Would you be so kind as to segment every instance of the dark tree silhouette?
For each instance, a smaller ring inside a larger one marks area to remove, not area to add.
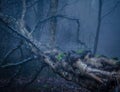
[[[93,54],[95,55],[97,51],[99,43],[99,39],[101,27],[101,23],[104,18],[110,14],[117,8],[120,3],[120,1],[118,1],[120,0],[116,1],[115,5],[111,8],[104,14],[102,14],[103,0],[99,0],[98,14],[97,21],[98,19],[97,24],[97,28],[95,38],[94,45]]]
[[[93,54],[95,55],[97,51],[99,39],[99,35],[101,26],[101,20],[102,8],[102,0],[99,0],[98,15],[98,17],[97,21],[98,21],[96,34],[95,38],[94,47]]]

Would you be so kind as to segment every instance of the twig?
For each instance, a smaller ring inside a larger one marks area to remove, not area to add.
[[[63,18],[74,21],[76,22],[78,26],[77,31],[77,39],[78,43],[79,43],[87,48],[87,45],[79,39],[80,25],[80,23],[79,19],[75,18],[68,17],[64,15],[54,15],[56,16],[51,16],[42,20],[39,20],[38,22],[30,33],[29,35],[30,35],[38,28],[39,24],[44,23],[54,18]]]
[[[28,9],[32,7],[38,3],[39,1],[40,0],[36,0],[32,3],[29,4],[31,5],[26,6]]]
[[[118,0],[114,6],[110,9],[109,10],[109,11],[102,16],[101,19],[103,19],[108,15],[112,13],[119,5],[120,4],[120,0]]]
[[[62,6],[58,11],[60,12],[61,11],[68,6],[75,4],[79,2],[79,0],[77,0],[71,3],[67,3]]]
[[[22,46],[22,43],[20,44],[16,47],[6,53],[6,54],[3,58],[2,63],[1,61],[1,65],[6,62],[4,61],[14,52]]]
[[[0,68],[9,68],[21,65],[35,59],[35,57],[31,56],[33,57],[30,57],[19,62],[15,63],[9,63],[5,65],[0,66]]]

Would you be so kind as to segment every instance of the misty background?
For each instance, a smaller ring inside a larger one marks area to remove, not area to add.
[[[98,0],[58,0],[57,3],[55,15],[63,15],[70,18],[77,19],[80,23],[79,29],[80,29],[78,33],[78,26],[76,22],[76,21],[60,17],[56,17],[56,24],[55,41],[55,45],[65,51],[82,49],[86,49],[83,45],[82,47],[77,40],[79,39],[87,45],[87,49],[94,50],[93,49],[98,21],[98,14],[99,10],[98,8],[99,4]],[[102,7],[101,22],[99,37],[97,52],[99,54],[101,54],[112,57],[119,57],[120,46],[119,41],[120,43],[120,36],[119,38],[120,30],[120,25],[119,27],[120,21],[119,19],[120,15],[120,1],[118,0],[104,0],[103,3]],[[39,20],[42,20],[50,16],[50,0],[36,0],[35,4],[33,0],[27,0],[27,5],[28,5],[27,9],[27,13],[25,17],[26,24],[30,30],[33,30],[35,26]],[[3,13],[16,18],[17,19],[21,18],[20,17],[22,5],[21,6],[21,1],[14,0],[8,1],[10,0],[2,0],[0,4],[0,11]],[[39,23],[35,30],[34,35],[35,39],[39,40],[40,42],[50,44],[50,40],[52,36],[52,35],[50,31],[50,20],[48,20],[43,23]],[[13,36],[7,35],[5,31],[1,29],[1,42],[1,46],[5,45],[4,46],[4,48],[13,46],[17,43],[7,42],[8,39],[5,37],[10,37],[10,39],[13,39]],[[34,5],[33,7],[29,5],[31,5],[32,2]],[[4,37],[2,37],[4,33],[5,33]],[[16,40],[15,38],[14,41]]]
[[[111,58],[116,57],[120,58],[120,4],[120,0],[102,0],[102,5],[99,3],[101,0],[26,0],[26,7],[25,24],[27,29],[32,32],[34,39],[35,39],[41,43],[49,46],[52,48],[58,48],[65,52],[67,52],[73,50],[77,51],[78,50],[91,50],[93,53],[95,48],[94,48],[96,41],[96,35],[99,27],[99,32],[98,36],[96,54],[99,55],[103,55],[107,56]],[[20,41],[21,41],[19,36],[18,38],[15,34],[9,32],[10,29],[6,27],[7,26],[0,21],[0,60],[2,60],[8,51],[9,51],[19,45]],[[22,9],[23,8],[21,0],[0,0],[0,13],[10,16],[20,21]],[[41,67],[41,62],[37,61],[35,62],[30,62],[29,64],[25,64],[21,74],[28,76],[31,74],[31,71],[35,72],[37,70],[33,68],[40,65]],[[21,59],[21,50],[17,50],[17,52],[15,52],[3,63],[10,62],[16,62]],[[26,45],[23,45],[22,48],[23,53],[23,57],[25,58],[31,55],[31,53],[29,49]],[[0,72],[0,77],[8,77],[9,74],[13,74],[13,72],[8,72],[11,71],[12,70],[1,70],[3,72]],[[47,72],[42,72],[42,75],[48,76],[51,72],[53,75],[50,76],[55,76],[53,73],[49,68],[44,69]],[[100,12],[100,5],[101,7],[101,15]],[[12,71],[17,71],[13,68]]]

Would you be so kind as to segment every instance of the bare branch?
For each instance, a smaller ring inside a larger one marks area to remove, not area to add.
[[[4,55],[2,62],[1,60],[1,65],[6,62],[4,61],[13,53],[18,49],[21,48],[21,47],[23,43],[20,43],[20,44],[11,50],[7,52],[5,56]]]
[[[28,9],[36,5],[39,1],[40,0],[34,0],[36,1],[32,2],[27,6],[26,6]]]
[[[75,1],[71,3],[67,3],[65,4],[58,10],[59,12],[63,10],[67,7],[71,5],[75,4],[79,2],[78,0]]]
[[[18,66],[28,62],[35,59],[35,57],[31,56],[33,57],[29,57],[29,58],[23,60],[16,63],[10,63],[0,66],[0,68],[9,68]]]
[[[77,36],[78,34],[77,39],[78,43],[79,43],[85,47],[86,49],[87,47],[87,45],[79,39],[80,25],[80,20],[76,18],[66,17],[68,16],[62,15],[55,15],[57,16],[53,16],[43,19],[44,20],[39,20],[38,22],[30,33],[29,35],[30,35],[37,29],[39,25],[48,21],[52,19],[53,18],[64,18],[69,20],[74,21],[76,22],[78,26],[77,29]]]
[[[118,0],[114,6],[108,10],[108,12],[104,14],[101,18],[102,19],[103,19],[108,15],[112,13],[119,5],[120,4],[120,0]]]

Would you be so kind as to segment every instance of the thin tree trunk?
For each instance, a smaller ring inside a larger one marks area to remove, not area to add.
[[[101,19],[102,7],[102,0],[99,0],[99,5],[98,9],[99,7],[98,12],[98,23],[96,33],[94,44],[93,54],[95,55],[97,51],[99,39],[99,36],[101,24]]]
[[[0,0],[0,13],[2,10],[2,0]]]
[[[50,31],[51,33],[50,44],[53,49],[55,45],[55,39],[56,31],[57,21],[56,17],[53,17],[50,21]],[[57,12],[58,2],[58,0],[50,0],[50,16],[55,16]]]

